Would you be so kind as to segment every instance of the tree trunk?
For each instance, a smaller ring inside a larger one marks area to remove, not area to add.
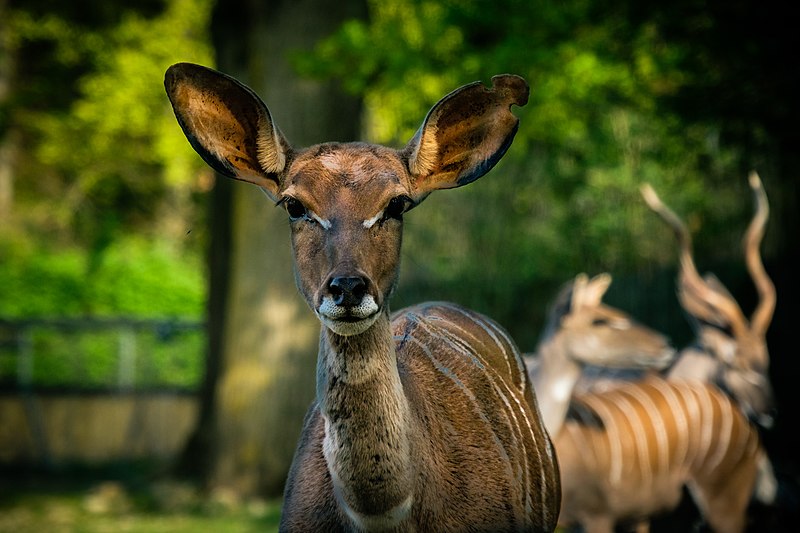
[[[306,411],[313,398],[319,323],[298,294],[293,278],[288,227],[284,210],[276,208],[257,187],[218,176],[212,198],[212,240],[210,252],[209,337],[206,378],[198,426],[184,453],[181,471],[199,473],[211,489],[229,490],[238,497],[257,495],[275,496],[281,493]],[[349,18],[365,16],[366,8],[363,0],[348,0],[336,3],[317,0],[254,2],[242,1],[219,3],[211,21],[217,56],[217,68],[247,84],[263,98],[278,125],[295,148],[329,140],[349,141],[359,138],[360,102],[331,85],[299,78],[288,63],[287,54],[296,50],[307,50]]]
[[[16,52],[11,41],[8,18],[8,8],[6,0],[0,0],[0,223],[10,220],[13,203],[13,172],[14,162],[19,146],[18,137],[11,127],[10,122],[10,111],[11,85],[14,72],[14,63]]]

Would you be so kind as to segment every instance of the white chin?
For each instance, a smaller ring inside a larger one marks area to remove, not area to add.
[[[317,315],[324,326],[340,336],[351,336],[363,333],[373,325],[380,314],[378,306],[371,295],[366,295],[358,306],[348,309],[335,304],[330,297],[325,297],[317,311]]]
[[[375,322],[378,316],[378,312],[366,318],[355,322],[349,321],[340,321],[325,317],[320,314],[320,319],[323,325],[338,335],[343,336],[351,336],[361,334],[371,327]]]

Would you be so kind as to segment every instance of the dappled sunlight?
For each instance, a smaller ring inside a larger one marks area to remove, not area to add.
[[[261,315],[265,327],[269,329],[269,334],[264,337],[265,353],[284,353],[302,349],[314,343],[319,331],[319,324],[314,320],[308,320],[312,312],[305,306],[298,306],[296,301],[287,301],[276,299],[267,299],[261,307]],[[300,315],[306,320],[300,320]]]
[[[276,369],[268,367],[258,360],[248,359],[241,359],[232,363],[220,381],[219,388],[221,407],[226,416],[242,417],[245,410],[252,409],[254,405],[261,404],[264,391],[278,378]]]

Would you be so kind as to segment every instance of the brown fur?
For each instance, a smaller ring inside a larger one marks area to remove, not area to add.
[[[401,150],[362,143],[328,143],[294,150],[275,126],[265,105],[253,92],[228,76],[197,65],[179,64],[169,68],[164,82],[177,118],[194,148],[213,168],[230,177],[254,183],[287,208],[291,221],[292,244],[299,290],[322,322],[317,377],[317,399],[309,411],[286,486],[280,531],[552,531],[556,525],[560,495],[557,463],[520,355],[507,333],[490,319],[451,304],[426,304],[400,312],[391,322],[388,301],[397,282],[403,215],[433,191],[465,185],[488,172],[510,145],[519,123],[509,107],[527,103],[528,85],[519,76],[494,76],[492,89],[476,82],[451,92],[432,108],[416,136]]]

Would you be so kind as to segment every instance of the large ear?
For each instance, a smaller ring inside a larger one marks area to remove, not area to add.
[[[571,311],[577,311],[583,307],[596,307],[601,304],[602,298],[607,291],[612,281],[612,276],[608,273],[602,273],[597,275],[590,280],[585,273],[581,273],[576,276],[573,286],[572,304]]]
[[[275,199],[279,188],[279,175],[283,172],[290,146],[273,122],[267,107],[253,91],[233,78],[209,68],[189,63],[179,63],[169,67],[165,75],[164,85],[178,121],[191,145],[212,168],[223,175],[255,184],[265,189],[269,195]]]
[[[589,282],[588,274],[582,273],[576,274],[576,276],[572,285],[571,301],[570,306],[570,312],[576,312],[582,307],[584,302],[586,289]]]
[[[422,125],[405,149],[417,202],[434,190],[458,187],[474,181],[488,172],[507,151],[517,131],[519,119],[509,111],[512,105],[524,106],[528,102],[529,88],[525,80],[519,76],[506,74],[493,76],[491,89],[477,82],[462,87],[448,94],[431,109]]]
[[[584,305],[588,305],[597,306],[601,305],[603,297],[607,291],[612,281],[612,276],[608,273],[599,273],[589,281],[586,287],[584,298]]]

